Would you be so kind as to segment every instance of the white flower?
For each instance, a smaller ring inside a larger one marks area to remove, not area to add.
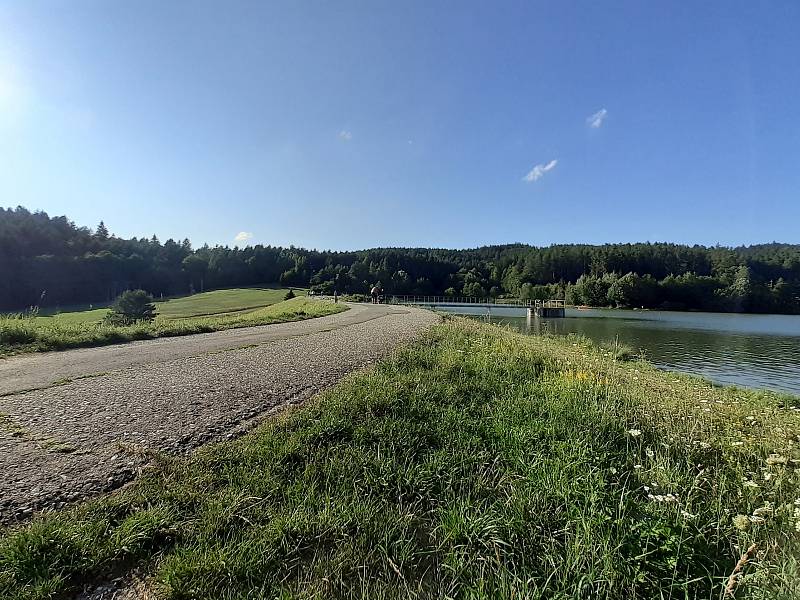
[[[640,464],[636,464],[635,466],[634,464],[634,469],[641,469],[644,467]]]
[[[758,508],[753,511],[753,516],[757,517],[761,517],[765,515],[772,515],[773,509],[771,505],[767,504],[767,505]]]
[[[654,456],[654,451],[652,450],[653,449],[647,448],[645,452],[647,456],[647,457],[652,459]]]
[[[633,437],[638,437],[642,434],[641,430],[636,429],[632,429],[627,431],[627,433]]]
[[[753,488],[757,488],[761,487],[758,484],[751,480],[746,480],[742,483],[744,487]]]

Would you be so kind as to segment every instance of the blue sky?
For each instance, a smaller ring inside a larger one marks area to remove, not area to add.
[[[213,2],[9,0],[0,3],[0,205],[41,209],[93,227],[102,219],[117,236],[189,237],[195,244],[234,244],[237,234],[248,242],[340,249],[391,245],[461,247],[520,241],[529,243],[655,241],[732,244],[800,240],[800,7],[798,2],[375,2]]]

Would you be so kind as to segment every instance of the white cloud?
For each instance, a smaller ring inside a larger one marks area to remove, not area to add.
[[[522,179],[527,182],[532,182],[536,181],[541,178],[544,174],[553,169],[557,164],[557,159],[554,159],[547,163],[543,164],[535,165]]]
[[[602,125],[608,113],[607,109],[603,108],[586,119],[587,124],[592,128],[600,128]]]
[[[237,234],[234,239],[237,242],[246,242],[253,238],[253,233],[249,232],[242,231]]]
[[[345,141],[349,141],[353,138],[352,132],[351,132],[347,130],[341,130],[338,135],[341,140]]]

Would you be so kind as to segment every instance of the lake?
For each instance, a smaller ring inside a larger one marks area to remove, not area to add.
[[[507,324],[525,333],[581,334],[597,342],[618,340],[644,354],[649,361],[661,368],[699,375],[717,383],[767,389],[800,395],[800,315],[748,315],[744,314],[596,309],[567,309],[564,319],[533,319],[528,324],[524,309],[492,308],[491,321]],[[485,316],[486,309],[470,310],[459,307],[448,312]]]

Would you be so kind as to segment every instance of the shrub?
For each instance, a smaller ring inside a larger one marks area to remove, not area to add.
[[[142,289],[125,291],[118,297],[106,318],[107,323],[114,325],[128,325],[142,321],[151,321],[155,318],[156,308],[153,302],[153,297]]]
[[[292,289],[288,289],[290,290],[285,294],[284,299],[285,300],[289,300],[295,298],[295,294]]]

